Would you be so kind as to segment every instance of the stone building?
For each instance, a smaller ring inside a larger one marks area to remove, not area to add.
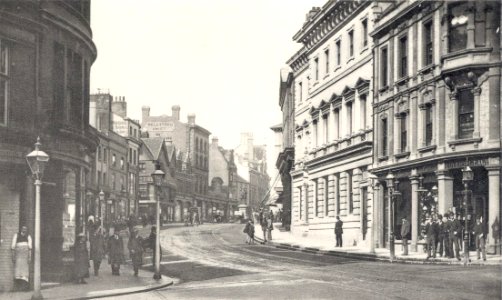
[[[41,270],[43,280],[63,280],[69,277],[73,260],[72,246],[76,236],[83,228],[83,202],[85,198],[85,188],[91,168],[91,158],[98,144],[98,139],[89,125],[89,80],[90,68],[96,57],[96,48],[93,42],[90,24],[90,1],[1,1],[0,6],[0,141],[0,193],[0,291],[10,291],[13,286],[13,267],[10,247],[13,235],[21,225],[27,225],[34,238],[35,194],[34,182],[24,157],[34,149],[34,144],[39,136],[42,144],[41,149],[51,157],[44,174],[41,195]]]
[[[306,21],[300,30],[292,38],[304,47],[287,61],[292,70],[292,78],[284,78],[285,92],[294,95],[294,107],[285,110],[294,111],[295,133],[294,166],[290,173],[292,178],[292,197],[291,230],[294,235],[300,235],[315,238],[333,238],[333,229],[338,215],[344,223],[344,240],[347,245],[369,246],[369,229],[373,221],[371,211],[372,201],[368,170],[372,163],[372,109],[371,100],[373,96],[371,77],[372,71],[372,43],[369,33],[372,29],[373,14],[370,1],[329,1],[321,8],[313,8],[307,15]],[[294,81],[294,87],[287,87],[288,81],[290,86]]]
[[[137,206],[139,182],[139,154],[141,142],[140,137],[140,126],[138,121],[127,118],[127,104],[124,97],[114,97],[109,93],[99,93],[90,95],[90,124],[97,129],[100,142],[93,160],[93,172],[87,191],[86,215],[94,215],[103,220],[103,224],[108,227],[116,220],[137,213]],[[100,200],[99,195],[102,190],[105,198]]]
[[[378,247],[387,246],[390,222],[388,189],[384,181],[387,174],[393,174],[398,181],[397,188],[401,195],[394,202],[394,214],[395,232],[399,232],[401,217],[409,217],[412,229],[411,238],[413,251],[422,241],[420,221],[429,215],[449,213],[460,214],[462,219],[480,217],[488,223],[488,250],[495,252],[493,225],[500,224],[500,175],[501,157],[500,32],[500,1],[401,1],[392,3],[374,2],[375,18],[375,28],[371,34],[374,40],[374,113],[375,146],[373,154],[374,164],[373,172],[379,177],[380,183],[376,198],[378,231],[376,242]],[[474,171],[474,182],[467,186],[470,191],[467,202],[463,194],[462,170],[468,166]],[[470,204],[466,214],[466,202]]]
[[[176,105],[172,107],[172,115],[150,116],[150,108],[146,106],[142,108],[142,121],[141,125],[144,130],[147,131],[150,138],[159,137],[163,138],[167,144],[171,144],[183,153],[187,153],[191,164],[194,181],[195,202],[194,206],[201,207],[205,206],[205,200],[204,195],[207,195],[208,189],[209,155],[209,138],[210,132],[204,128],[196,124],[194,114],[188,114],[186,123],[180,121],[180,107]]]

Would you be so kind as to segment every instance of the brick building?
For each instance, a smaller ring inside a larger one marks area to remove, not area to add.
[[[43,280],[63,280],[70,277],[73,258],[72,247],[76,234],[82,230],[83,220],[83,202],[85,198],[85,188],[91,168],[91,158],[99,141],[89,124],[89,80],[90,68],[96,57],[96,48],[92,40],[90,24],[90,1],[63,2],[59,1],[1,1],[0,6],[0,141],[0,199],[0,291],[10,291],[13,286],[13,267],[10,247],[13,235],[21,225],[27,225],[32,236],[34,231],[34,213],[35,191],[30,171],[24,157],[33,150],[38,135],[41,139],[41,149],[51,157],[44,174],[41,192],[41,270]]]
[[[464,221],[469,213],[472,219],[481,216],[488,225],[488,248],[491,253],[501,245],[495,245],[493,225],[500,224],[500,177],[501,155],[500,36],[500,1],[404,1],[394,3],[375,3],[376,23],[372,36],[374,40],[374,126],[375,132],[374,167],[373,172],[378,175],[381,183],[376,198],[378,225],[377,246],[384,247],[388,242],[390,217],[388,191],[384,181],[386,175],[392,173],[399,182],[397,188],[401,195],[395,205],[394,222],[399,233],[401,217],[406,216],[411,222],[412,233],[411,238],[413,251],[422,240],[421,222],[426,216],[436,213],[443,214],[449,212],[461,215]],[[468,166],[474,171],[474,182],[467,187],[472,192],[466,202],[463,195],[462,169]],[[470,212],[466,215],[466,204],[470,202]]]

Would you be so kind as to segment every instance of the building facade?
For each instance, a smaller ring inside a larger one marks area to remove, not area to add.
[[[492,231],[494,225],[500,225],[500,176],[501,156],[500,35],[500,1],[402,1],[393,3],[375,3],[376,21],[372,36],[374,40],[374,112],[375,146],[373,155],[374,165],[373,171],[380,179],[380,188],[376,194],[378,229],[376,245],[382,247],[387,245],[391,217],[396,225],[395,232],[399,232],[401,217],[407,217],[411,222],[411,238],[414,251],[422,241],[421,221],[430,215],[450,213],[460,215],[463,220],[482,217],[488,226],[488,248],[491,252],[500,251],[500,244],[496,245],[497,234]],[[394,216],[390,216],[388,189],[383,179],[390,173],[395,176],[400,197],[394,201]],[[464,193],[465,187],[462,181],[462,169],[469,167],[474,171],[474,182],[467,186],[469,192],[466,200]]]
[[[368,177],[372,162],[372,113],[371,100],[373,96],[371,87],[372,61],[372,44],[369,34],[372,28],[372,9],[369,1],[329,1],[321,8],[313,8],[307,16],[306,22],[298,33],[294,36],[294,40],[303,44],[303,48],[288,61],[293,73],[295,88],[295,166],[291,172],[292,180],[292,212],[291,229],[293,234],[311,237],[332,237],[336,216],[340,216],[344,224],[344,240],[351,245],[369,245],[369,231],[372,221],[371,209],[372,205],[371,188]]]
[[[51,1],[1,1],[0,7],[0,171],[6,175],[0,178],[0,291],[12,290],[14,274],[10,247],[12,236],[25,224],[33,237],[34,233],[35,199],[35,190],[29,168],[24,157],[34,149],[34,144],[39,136],[42,144],[41,149],[51,157],[44,174],[41,195],[41,271],[43,280],[64,280],[70,274],[73,257],[72,247],[77,233],[82,231],[84,221],[83,204],[85,197],[85,187],[91,168],[91,158],[99,142],[89,125],[89,80],[90,68],[96,57],[96,48],[92,40],[90,24],[90,1],[59,2]]]

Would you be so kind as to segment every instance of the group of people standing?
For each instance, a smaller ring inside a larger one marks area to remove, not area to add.
[[[475,224],[469,228],[464,228],[464,225],[459,214],[455,215],[446,213],[443,217],[442,215],[433,216],[427,220],[422,233],[426,241],[427,259],[431,257],[436,258],[437,254],[441,257],[455,258],[460,261],[461,260],[460,253],[463,247],[462,243],[464,230],[469,230],[475,240],[475,244],[478,260],[482,258],[486,261],[486,251],[485,247],[486,235],[486,227],[483,222],[482,217],[478,217]]]
[[[266,242],[272,240],[273,220],[274,216],[273,211],[266,212],[261,208],[258,217],[258,221],[261,227],[263,234],[263,242]],[[246,224],[243,232],[246,233],[246,244],[254,244],[254,239],[255,229],[253,219],[253,217],[251,217]]]

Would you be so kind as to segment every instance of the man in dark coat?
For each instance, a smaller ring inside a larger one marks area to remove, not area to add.
[[[134,227],[133,226],[131,235],[128,242],[128,247],[134,270],[134,276],[138,276],[139,267],[142,265],[143,251],[142,242],[143,244],[143,240],[140,235],[139,237],[139,232],[138,228]]]
[[[408,235],[410,231],[410,224],[405,217],[402,218],[401,235],[403,247],[403,251],[402,255],[408,255]]]
[[[483,258],[484,261],[486,261],[486,253],[485,244],[487,232],[485,224],[482,221],[481,217],[480,217],[476,219],[476,224],[474,225],[473,232],[475,238],[475,242],[477,254],[477,258],[479,261],[480,257],[480,251],[481,251]]]
[[[426,234],[427,252],[427,260],[431,257],[436,258],[436,241],[438,237],[439,230],[439,226],[436,221],[432,218],[427,221],[427,223],[425,229]],[[431,249],[432,251],[432,257],[431,254]]]
[[[335,228],[334,230],[336,237],[336,246],[334,247],[342,247],[343,242],[342,238],[343,230],[343,222],[341,221],[339,216],[336,217],[337,220],[335,224]]]
[[[451,221],[449,219],[449,214],[445,213],[442,224],[440,226],[440,230],[442,241],[444,248],[444,252],[439,254],[441,255],[442,253],[444,257],[450,257],[451,255],[451,245],[449,237],[449,233],[451,225]]]
[[[74,249],[75,259],[74,264],[75,262],[75,274],[77,282],[83,284],[88,283],[83,279],[88,275],[89,269],[89,254],[87,248],[85,236],[82,232],[78,237]]]
[[[101,227],[97,227],[93,233],[90,233],[90,258],[93,262],[94,271],[94,275],[97,276],[99,275],[99,270],[101,262],[106,252],[106,246],[104,237],[102,231]]]
[[[460,221],[460,215],[457,215],[457,218],[452,220],[451,226],[450,229],[450,238],[452,242],[451,252],[453,256],[453,246],[455,249],[455,256],[459,262],[461,260],[460,255],[460,246],[462,235],[463,226],[462,225]]]
[[[122,237],[119,236],[119,232],[116,230],[114,230],[114,234],[108,239],[108,250],[109,262],[111,266],[112,270],[112,275],[120,276],[120,265],[125,262],[124,253],[124,246]]]

